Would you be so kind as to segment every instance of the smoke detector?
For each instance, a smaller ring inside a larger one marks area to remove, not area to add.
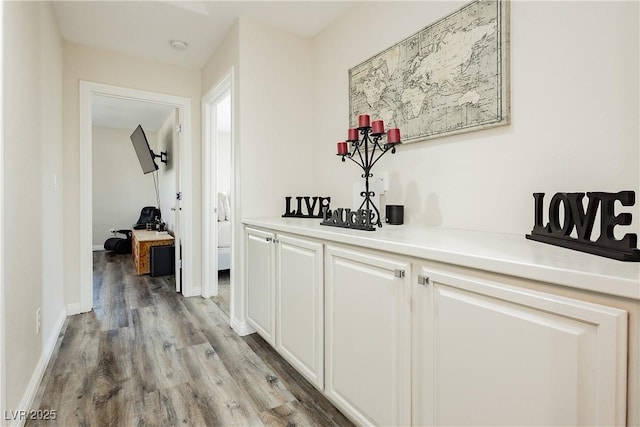
[[[181,51],[182,51],[186,50],[188,45],[187,44],[186,42],[178,40],[171,40],[170,42],[170,46],[176,50]]]

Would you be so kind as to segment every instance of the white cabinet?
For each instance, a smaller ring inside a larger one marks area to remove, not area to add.
[[[248,321],[277,351],[357,425],[624,425],[638,420],[638,301],[554,287],[551,283],[475,269],[425,258],[416,258],[389,252],[331,241],[332,234],[322,241],[297,236],[298,228],[268,232],[246,228],[246,287]],[[422,285],[416,281],[421,277],[429,277]]]
[[[324,330],[323,261],[323,247],[320,243],[284,235],[277,235],[276,320],[276,350],[306,378],[319,389],[324,388]]]
[[[360,425],[410,425],[411,407],[410,281],[410,263],[384,255],[374,256],[359,251],[326,246],[325,298],[325,355],[326,371],[325,394],[344,412]]]
[[[245,235],[246,243],[245,266],[247,305],[247,321],[270,345],[275,346],[275,265],[274,261],[275,249],[273,242],[276,234],[247,228]]]
[[[414,284],[414,352],[413,425],[588,425],[624,425],[626,406],[626,367],[627,313],[621,310],[494,282],[432,269],[424,269],[422,275],[430,279],[424,285]]]
[[[324,306],[323,283],[323,247],[320,243],[304,239],[247,228],[246,232],[247,246],[247,317],[249,322],[264,339],[270,344],[309,381],[322,391],[324,381]]]

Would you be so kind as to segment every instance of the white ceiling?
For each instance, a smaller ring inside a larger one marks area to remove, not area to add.
[[[312,37],[318,33],[354,3],[344,1],[155,1],[53,1],[53,8],[62,36],[67,41],[190,68],[202,68],[206,63],[238,17],[244,16],[302,36]],[[134,130],[139,123],[147,131],[157,131],[173,108],[164,106],[104,97],[94,97],[92,113],[93,125]],[[181,40],[188,44],[186,51],[177,51],[169,46],[170,40]]]
[[[157,1],[53,1],[53,8],[62,36],[66,41],[109,50],[191,68],[202,68],[220,43],[234,22],[241,16],[264,22],[286,31],[304,36],[314,36],[351,6],[353,2],[335,1]],[[170,40],[180,40],[189,44],[186,51],[177,51],[169,46]]]
[[[135,130],[139,123],[145,131],[158,131],[175,108],[167,105],[143,102],[97,95],[92,97],[92,125],[113,128]]]

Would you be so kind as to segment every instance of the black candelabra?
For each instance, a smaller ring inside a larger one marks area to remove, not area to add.
[[[347,158],[357,164],[363,171],[362,178],[365,178],[365,190],[359,194],[364,198],[359,208],[370,212],[371,218],[370,223],[382,227],[381,215],[379,210],[372,199],[376,194],[370,187],[369,179],[373,177],[371,171],[373,167],[384,154],[390,151],[393,155],[396,151],[395,145],[400,143],[400,133],[398,128],[391,129],[385,134],[383,121],[379,120],[373,121],[370,126],[370,119],[368,115],[361,115],[359,118],[359,127],[349,129],[347,142],[338,142],[338,155],[341,156],[343,162]],[[385,137],[387,142],[382,142]],[[349,142],[351,146],[351,150],[349,150]]]

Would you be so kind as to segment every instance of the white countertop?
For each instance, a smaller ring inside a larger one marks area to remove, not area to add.
[[[640,263],[618,261],[598,256],[528,240],[524,236],[437,228],[411,225],[386,225],[375,231],[362,231],[320,225],[320,219],[287,218],[260,218],[256,219],[242,219],[245,225],[270,229],[335,242],[359,246],[425,259],[458,265],[535,280],[640,300]]]

